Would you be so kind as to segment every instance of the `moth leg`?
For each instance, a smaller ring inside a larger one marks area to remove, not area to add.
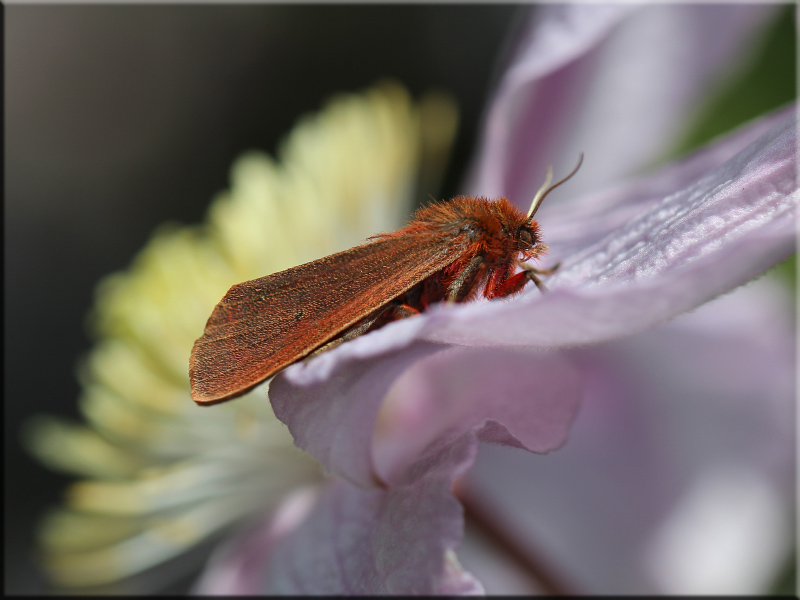
[[[533,273],[529,271],[524,271],[515,274],[506,280],[491,292],[490,298],[497,298],[510,296],[522,290],[529,281],[533,281],[542,292],[547,291],[544,285],[538,277]]]
[[[544,275],[553,273],[558,268],[560,263],[550,269],[544,270],[537,269],[521,261],[517,261],[517,265],[524,270],[510,277],[494,290],[491,297],[504,297],[512,295],[522,290],[529,281],[533,281],[537,288],[544,294],[548,289],[538,276],[539,274]]]
[[[520,267],[524,264],[526,265],[523,269],[529,270],[536,274],[543,275],[550,275],[554,273],[558,270],[560,266],[560,262],[556,263],[555,265],[548,269],[539,269],[532,267],[526,263],[520,263]]]
[[[479,273],[478,269],[485,263],[484,258],[480,255],[475,255],[465,268],[461,272],[457,278],[452,282],[448,289],[447,302],[452,303],[462,299],[464,295],[464,290],[469,291],[475,277]]]
[[[537,275],[537,274],[548,275],[556,271],[560,267],[560,262],[549,269],[537,269],[528,264],[521,261],[517,261],[517,265],[524,270],[510,279],[521,276],[534,282],[538,289],[543,293],[547,292],[548,289]],[[520,289],[524,286],[524,282],[519,288]]]
[[[538,276],[537,276],[535,271],[523,271],[523,275],[533,281],[536,286],[542,293],[547,293],[548,289]]]

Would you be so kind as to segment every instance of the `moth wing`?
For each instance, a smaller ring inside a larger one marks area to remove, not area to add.
[[[234,285],[217,305],[209,318],[202,336],[195,342],[190,359],[191,395],[198,404],[214,404],[243,394],[285,367],[302,358],[430,275],[452,263],[463,253],[468,243],[464,236],[435,232],[420,232],[384,238],[277,273]]]

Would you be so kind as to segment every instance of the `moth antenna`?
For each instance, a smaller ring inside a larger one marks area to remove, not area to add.
[[[545,180],[543,184],[536,193],[533,199],[529,210],[527,216],[530,219],[536,211],[543,198],[546,194],[552,178],[553,173],[551,164],[547,168]]]
[[[573,177],[582,165],[584,155],[581,151],[578,162],[574,169],[565,177],[547,189],[547,187],[552,177],[552,169],[548,165],[548,171],[545,183],[537,192],[527,215],[529,220],[533,217],[546,196],[555,189]]]

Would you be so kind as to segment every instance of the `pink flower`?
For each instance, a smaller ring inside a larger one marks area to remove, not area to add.
[[[794,355],[790,310],[774,281],[764,279],[719,299],[793,253],[798,195],[794,107],[753,122],[685,159],[635,179],[630,177],[661,156],[711,79],[734,58],[741,43],[770,13],[763,7],[734,6],[602,7],[580,5],[543,7],[524,32],[495,94],[469,188],[483,195],[505,195],[523,204],[532,197],[549,161],[563,174],[584,150],[587,166],[560,196],[549,198],[537,216],[558,272],[547,279],[548,295],[531,287],[512,300],[437,307],[418,317],[397,322],[287,370],[270,383],[270,401],[300,447],[319,459],[332,476],[322,491],[297,492],[273,518],[234,541],[213,560],[198,589],[212,593],[479,593],[483,584],[455,558],[463,535],[463,509],[452,489],[530,558],[535,554],[573,591],[593,593],[716,592],[754,593],[763,589],[788,548],[794,451],[791,423]],[[492,574],[479,553],[464,562],[490,586]],[[565,447],[544,458],[507,447],[545,453]],[[719,499],[734,507],[720,515]]]

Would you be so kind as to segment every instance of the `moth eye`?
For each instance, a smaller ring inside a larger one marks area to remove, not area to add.
[[[528,248],[533,245],[533,237],[530,231],[526,229],[519,229],[518,237],[521,247]]]

